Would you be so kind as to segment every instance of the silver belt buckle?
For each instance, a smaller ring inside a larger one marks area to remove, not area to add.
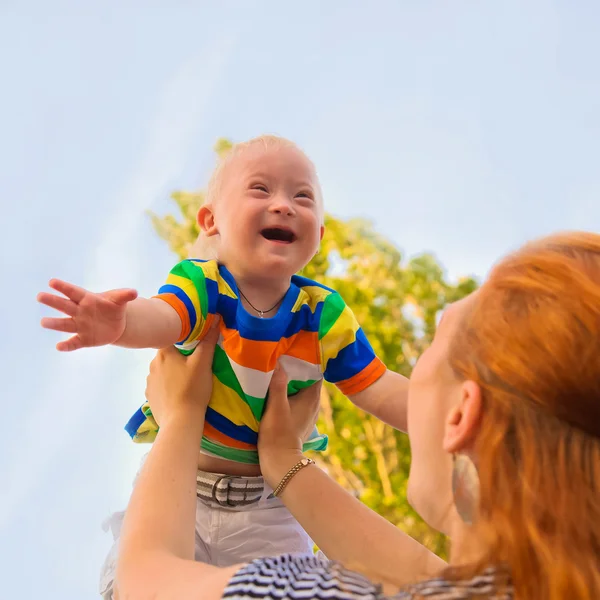
[[[212,490],[212,498],[218,505],[226,507],[232,507],[236,505],[229,500],[230,482],[236,477],[229,475],[221,475],[214,484]],[[225,494],[225,501],[220,500],[217,496],[217,491]],[[227,481],[225,484],[225,489],[220,485],[223,480]]]

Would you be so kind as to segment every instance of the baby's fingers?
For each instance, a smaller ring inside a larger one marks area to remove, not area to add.
[[[75,321],[71,318],[43,318],[41,321],[41,326],[46,329],[49,329],[62,332],[73,333],[77,333],[77,327]]]
[[[88,291],[82,288],[61,280],[57,279],[53,279],[49,281],[49,286],[53,289],[61,293],[69,298],[77,304],[84,298]]]
[[[84,345],[81,339],[77,334],[67,340],[60,342],[56,345],[56,349],[62,352],[67,352],[74,351],[80,349],[84,347]]]
[[[75,316],[77,310],[77,306],[74,302],[63,297],[48,293],[43,292],[38,294],[37,299],[38,302],[49,307],[57,310],[72,317]]]

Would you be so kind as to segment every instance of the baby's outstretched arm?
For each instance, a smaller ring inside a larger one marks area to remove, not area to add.
[[[350,396],[350,400],[359,408],[375,416],[396,429],[406,432],[407,428],[408,379],[403,376],[388,369],[380,378],[363,391]]]
[[[38,301],[65,314],[67,318],[44,318],[41,322],[42,327],[54,330],[73,334],[71,338],[60,342],[56,346],[59,351],[71,351],[87,347],[93,347],[113,344],[130,348],[160,348],[169,346],[177,342],[181,333],[181,320],[176,311],[167,303],[159,299],[138,298],[136,290],[130,289],[113,290],[101,293],[94,293],[64,281],[53,279],[48,285],[64,296],[42,292],[37,296]]]
[[[180,316],[169,304],[158,298],[138,298],[127,304],[126,317],[126,326],[122,335],[114,344],[118,346],[129,348],[154,348],[158,349],[165,348],[174,344],[179,340],[182,328]]]

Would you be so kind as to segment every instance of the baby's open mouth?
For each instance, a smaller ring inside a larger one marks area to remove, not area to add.
[[[291,231],[286,229],[280,228],[266,228],[261,231],[261,235],[266,239],[270,241],[275,241],[283,243],[290,243],[294,242],[296,238],[295,234]]]

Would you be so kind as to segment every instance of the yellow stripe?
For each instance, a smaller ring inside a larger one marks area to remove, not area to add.
[[[219,294],[235,299],[238,297],[236,295],[219,273],[217,260],[203,263],[193,263],[197,266],[202,269],[206,278],[217,282]]]
[[[201,263],[194,262],[193,264],[198,268],[202,269],[204,273],[205,277],[209,278],[215,281],[220,278],[217,261],[211,260],[212,261],[200,262]]]
[[[176,275],[171,273],[167,278],[166,283],[168,285],[172,285],[177,287],[184,291],[188,296],[192,302],[196,310],[200,310],[200,306],[198,293],[194,284],[190,279]]]
[[[322,367],[325,371],[328,360],[335,358],[342,349],[353,343],[356,339],[356,333],[359,329],[359,325],[352,311],[346,306],[343,311],[334,324],[327,333],[321,340],[322,360]]]
[[[237,296],[223,278],[219,276],[217,280],[219,294],[230,297],[230,298],[237,299]]]
[[[192,341],[198,338],[201,334],[205,323],[202,315],[199,296],[194,284],[190,279],[170,273],[167,279],[166,283],[180,288],[189,298],[196,312],[196,323],[194,329],[189,334],[186,341]]]
[[[313,313],[315,312],[317,304],[325,299],[331,292],[318,286],[306,286],[301,288],[301,292],[298,296],[291,312],[296,312],[300,310],[303,305],[308,305]]]
[[[258,422],[254,416],[250,408],[236,392],[222,383],[213,375],[213,390],[209,406],[236,425],[245,425],[254,431],[258,433]]]

